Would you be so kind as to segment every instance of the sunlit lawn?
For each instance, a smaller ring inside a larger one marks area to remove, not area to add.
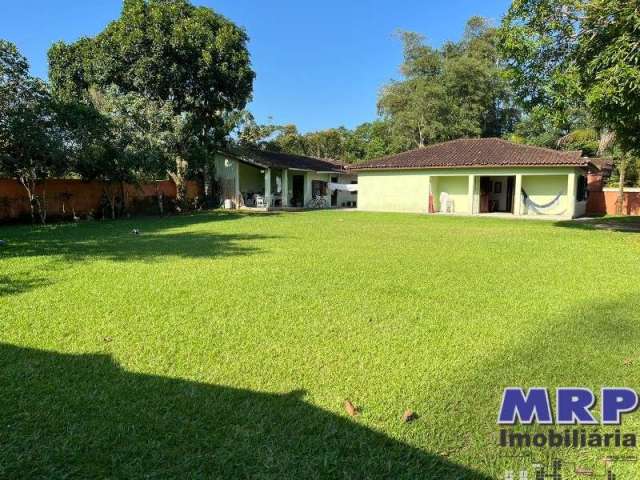
[[[640,234],[600,230],[547,222],[459,218],[335,211],[260,215],[212,213],[181,217],[53,226],[48,228],[0,227],[0,280],[0,478],[502,478],[505,468],[518,466],[497,444],[496,415],[504,386],[624,386],[640,389]],[[563,450],[559,456],[578,465],[593,466],[605,455],[626,453],[612,450]],[[626,417],[623,430],[640,432],[640,413]],[[347,398],[362,409],[358,418],[348,417],[342,404]],[[407,425],[399,420],[405,408],[414,409],[421,418]],[[631,464],[617,470],[635,479]],[[544,458],[549,452],[532,450],[535,457]]]

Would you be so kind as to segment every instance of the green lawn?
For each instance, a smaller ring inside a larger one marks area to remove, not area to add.
[[[0,251],[0,478],[263,478],[284,479],[339,478],[502,478],[505,468],[519,464],[497,446],[497,412],[504,386],[624,386],[640,389],[640,233],[601,230],[588,224],[342,212],[315,212],[263,215],[213,213],[181,217],[53,226],[48,228],[0,227],[0,238],[9,241]],[[591,468],[606,454],[625,454],[614,450],[563,450],[560,457]],[[640,433],[640,414],[627,416],[622,430]],[[407,407],[419,413],[419,420],[404,425],[399,418]],[[362,408],[354,420],[343,410],[345,398]],[[622,479],[636,478],[631,464],[618,467]],[[548,451],[533,451],[536,458],[548,456]]]

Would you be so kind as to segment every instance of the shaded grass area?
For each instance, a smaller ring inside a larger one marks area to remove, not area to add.
[[[217,212],[193,216],[57,226],[49,228],[0,227],[0,237],[9,243],[0,249],[0,411],[4,412],[0,429],[0,477],[242,478],[502,478],[506,468],[517,469],[519,461],[497,446],[496,416],[504,386],[626,386],[640,390],[640,285],[640,235],[578,228],[544,222],[343,212],[313,212],[270,215],[242,215]],[[551,451],[523,451],[543,460],[555,453],[572,465],[593,466],[605,455],[626,453],[615,449]],[[341,404],[348,398],[363,410],[355,420],[346,416]],[[408,407],[420,414],[417,422],[403,424],[399,418]],[[640,432],[637,416],[627,416],[623,429]],[[622,466],[618,473],[634,479],[632,466]]]
[[[281,478],[294,475],[298,478],[409,478],[425,472],[441,477],[472,478],[468,470],[304,402],[305,392],[265,393],[124,371],[107,355],[69,355],[1,345],[0,352],[3,363],[0,372],[1,383],[12,388],[0,395],[0,408],[10,423],[2,432],[3,452],[0,474],[5,478],[246,478]]]
[[[594,230],[605,230],[623,232],[631,232],[640,233],[640,216],[625,216],[621,217],[617,216],[606,216],[599,218],[577,219],[577,220],[558,222],[556,225],[571,228],[578,228]]]

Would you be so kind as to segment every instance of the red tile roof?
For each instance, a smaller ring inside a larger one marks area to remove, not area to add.
[[[497,138],[487,138],[483,139],[461,139],[433,145],[423,148],[409,151],[350,166],[349,170],[382,169],[412,169],[435,168],[468,167],[489,167],[522,166],[530,167],[543,166],[568,166],[585,167],[590,164],[589,159],[583,157],[581,151],[561,151],[513,143]]]
[[[260,166],[272,168],[281,168],[296,169],[320,172],[335,172],[339,173],[344,171],[344,165],[340,162],[333,160],[310,157],[301,155],[267,151],[254,149],[233,150],[232,155],[250,163],[254,163]]]

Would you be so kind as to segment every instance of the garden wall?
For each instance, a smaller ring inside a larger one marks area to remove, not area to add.
[[[588,188],[589,192],[586,215],[591,216],[602,215],[607,214],[612,215],[616,215],[616,204],[618,196],[618,188],[604,188],[604,182],[606,177],[606,173],[597,172],[593,172],[588,175]],[[624,215],[640,215],[640,188],[630,188],[626,187],[624,196],[623,211]]]
[[[618,190],[614,188],[606,188],[601,191],[590,191],[587,206],[587,215],[602,215],[607,214],[612,215],[616,215],[616,204],[618,196]],[[625,194],[623,206],[623,213],[626,215],[640,215],[640,189],[636,188],[625,188]]]
[[[88,182],[80,180],[66,179],[55,179],[46,181],[46,192],[47,210],[49,218],[66,219],[71,219],[74,213],[81,218],[91,214],[98,218],[102,217],[105,203],[103,198],[105,187],[103,183],[95,181]],[[170,211],[176,195],[176,186],[170,179],[153,184],[135,185],[125,184],[124,189],[124,197],[127,211],[134,213],[158,213],[158,207],[156,193],[156,187],[163,193],[165,211]],[[24,188],[20,183],[13,179],[0,178],[0,222],[24,219],[30,219],[30,213],[29,202]],[[198,196],[202,197],[201,187],[197,182],[191,181],[187,183],[187,196],[191,200]],[[43,195],[41,186],[37,191],[37,195]],[[122,196],[118,186],[116,196]],[[110,216],[110,210],[103,213]]]

